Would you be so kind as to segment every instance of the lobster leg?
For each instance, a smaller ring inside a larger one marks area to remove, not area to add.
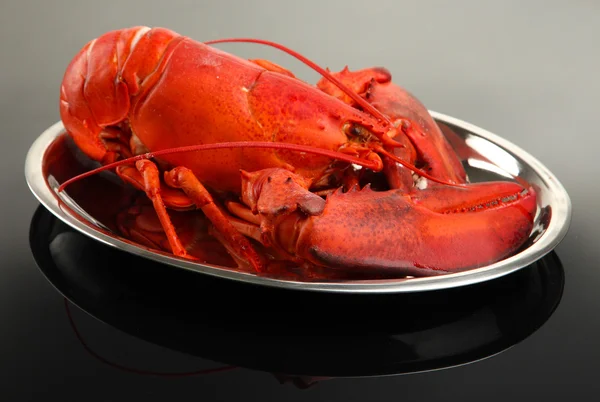
[[[230,213],[244,220],[244,221],[252,223],[256,225],[260,225],[260,218],[252,213],[247,207],[239,203],[231,201],[227,201],[225,204]]]
[[[174,254],[181,257],[191,258],[186,251],[178,237],[167,211],[161,195],[158,169],[153,162],[146,160],[140,160],[136,162],[136,168],[141,174],[144,180],[144,190],[151,201],[154,207],[167,236],[170,245]]]
[[[197,209],[194,203],[183,191],[165,185],[161,181],[160,186],[160,191],[163,201],[167,208],[175,210],[182,211],[193,209]],[[117,167],[116,172],[119,177],[126,182],[143,191],[145,190],[144,179],[138,170],[138,169],[130,165],[125,165]]]
[[[227,250],[222,246],[221,242],[208,232],[212,227],[204,215],[195,211],[169,211],[169,215],[181,242],[190,255],[197,258],[200,262],[234,268],[238,266]],[[135,242],[150,248],[171,252],[170,246],[161,223],[150,201],[143,193],[134,202],[121,210],[117,216],[117,224],[120,231]]]
[[[234,257],[238,261],[247,261],[256,272],[263,272],[263,264],[261,258],[247,238],[242,234],[231,224],[229,220],[215,203],[211,195],[196,177],[190,169],[183,167],[177,167],[165,173],[164,177],[167,185],[182,189],[213,224],[218,232],[226,248],[232,252]]]

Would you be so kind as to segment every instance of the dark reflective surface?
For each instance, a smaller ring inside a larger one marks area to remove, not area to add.
[[[445,368],[468,363],[494,355],[528,337],[548,319],[560,302],[564,283],[564,272],[558,257],[553,253],[529,267],[499,280],[465,288],[408,295],[345,295],[271,289],[215,278],[154,263],[99,243],[68,227],[40,206],[32,219],[30,239],[33,254],[44,275],[69,300],[98,319],[138,338],[175,350],[221,363],[290,376],[318,377],[365,376],[411,373]]]

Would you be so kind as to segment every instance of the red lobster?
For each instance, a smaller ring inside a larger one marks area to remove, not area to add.
[[[536,195],[532,188],[511,182],[469,183],[461,162],[426,109],[413,95],[391,82],[391,75],[384,67],[329,73],[295,52],[273,42],[251,39],[230,39],[201,43],[164,28],[135,27],[106,33],[86,44],[68,66],[61,86],[60,112],[65,128],[81,151],[105,166],[62,183],[61,190],[74,180],[112,167],[123,180],[144,191],[151,200],[169,243],[168,249],[177,256],[190,257],[176,232],[166,209],[180,210],[201,209],[214,226],[214,232],[238,263],[259,272],[265,271],[265,257],[254,249],[252,238],[270,249],[278,258],[352,272],[374,272],[418,276],[458,272],[494,262],[511,254],[528,239],[536,210]],[[228,41],[256,42],[274,46],[302,60],[324,76],[315,87],[304,82],[284,68],[265,60],[244,60],[209,45]],[[378,176],[385,179],[384,185],[376,185]]]

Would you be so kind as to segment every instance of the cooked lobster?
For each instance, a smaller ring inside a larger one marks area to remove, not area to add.
[[[168,210],[201,210],[212,223],[215,235],[241,267],[264,273],[272,258],[331,270],[418,276],[442,274],[470,269],[504,259],[520,247],[530,235],[537,206],[536,193],[530,186],[512,182],[469,183],[462,163],[423,104],[404,89],[393,83],[388,70],[377,68],[330,73],[295,52],[272,42],[250,39],[230,39],[201,43],[164,28],[136,27],[108,32],[86,44],[67,67],[60,90],[60,115],[66,130],[80,149],[102,167],[64,182],[59,190],[87,175],[114,168],[123,180],[148,194],[168,242],[164,247],[178,257],[193,259],[174,226]],[[226,41],[256,42],[274,46],[302,60],[324,76],[315,86],[302,81],[284,68],[266,60],[246,60],[211,46]],[[268,250],[270,258],[257,251],[256,242]]]

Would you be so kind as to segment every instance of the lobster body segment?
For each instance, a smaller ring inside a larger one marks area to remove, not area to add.
[[[166,65],[160,82],[144,99],[133,106],[130,123],[135,134],[148,149],[155,150],[195,144],[243,141],[266,141],[307,145],[335,151],[348,142],[342,128],[344,122],[365,120],[359,111],[328,96],[295,78],[269,71],[254,63],[237,58],[194,41],[184,40],[177,48]],[[204,152],[200,155],[192,153],[163,158],[171,164],[188,166],[207,186],[221,190],[240,191],[239,169],[252,171],[270,167],[292,167],[307,177],[316,178],[331,164],[331,159],[285,151],[233,149]]]

